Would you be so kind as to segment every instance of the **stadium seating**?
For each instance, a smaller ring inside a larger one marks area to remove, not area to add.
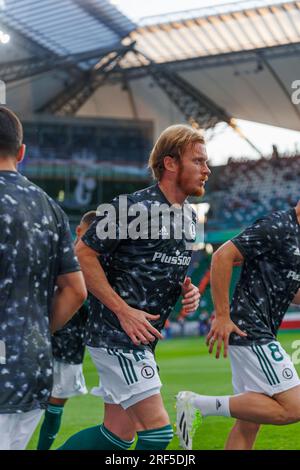
[[[300,155],[295,155],[248,161],[232,161],[219,172],[218,180],[214,182],[214,190],[208,193],[208,201],[211,207],[211,212],[208,223],[208,228],[239,228],[249,224],[256,219],[274,210],[285,210],[295,204],[299,198]]]
[[[116,120],[112,120],[108,123],[104,120],[99,120],[93,125],[81,124],[76,122],[68,123],[63,121],[55,123],[48,123],[24,122],[24,129],[25,139],[30,160],[39,160],[51,162],[56,161],[71,161],[107,162],[117,164],[135,164],[139,165],[144,164],[151,148],[152,136],[152,127],[147,123],[142,122],[135,126],[133,125],[127,126],[124,121]]]

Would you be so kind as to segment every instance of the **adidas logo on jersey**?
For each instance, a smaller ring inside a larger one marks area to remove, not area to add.
[[[189,266],[191,259],[191,257],[187,256],[182,256],[178,250],[176,252],[176,256],[168,256],[164,253],[159,252],[155,252],[152,261],[158,261],[162,263],[177,265]]]
[[[300,251],[299,247],[297,247],[294,252],[294,255],[299,256],[300,256]]]
[[[161,237],[163,238],[167,238],[169,237],[169,233],[166,227],[165,226],[161,226],[163,227],[159,230],[159,235],[163,236]]]
[[[297,273],[293,271],[289,271],[288,275],[287,276],[288,279],[291,278],[295,281],[300,281],[300,274],[297,274]]]

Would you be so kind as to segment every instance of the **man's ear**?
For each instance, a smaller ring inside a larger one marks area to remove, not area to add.
[[[22,144],[18,152],[17,157],[17,163],[21,163],[23,160],[25,156],[26,150],[26,145],[24,144]]]
[[[77,237],[80,238],[81,234],[81,229],[80,225],[78,225],[75,230]]]
[[[178,168],[178,164],[177,160],[173,157],[169,156],[165,156],[164,159],[164,166],[165,170],[167,170],[171,172],[176,172],[177,168]]]

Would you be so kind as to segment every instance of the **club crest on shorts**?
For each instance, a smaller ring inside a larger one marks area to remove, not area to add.
[[[293,371],[289,368],[285,368],[282,372],[282,376],[286,379],[291,379],[293,376]]]
[[[141,373],[142,377],[146,379],[150,379],[155,375],[155,371],[154,370],[151,366],[147,365],[142,368]]]

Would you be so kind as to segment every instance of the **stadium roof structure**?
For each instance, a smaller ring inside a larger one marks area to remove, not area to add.
[[[4,0],[4,6],[0,12],[0,22],[8,28],[16,31],[25,37],[29,38],[47,50],[58,55],[68,55],[102,48],[111,49],[136,28],[135,24],[107,1],[89,0]]]
[[[296,43],[300,41],[300,2],[274,2],[252,1],[241,2],[187,11],[143,19],[137,29],[130,34],[131,38],[137,42],[137,47],[156,63],[163,63],[218,55],[278,46]]]
[[[291,100],[292,82],[300,77],[300,1],[252,0],[142,19],[137,26],[106,0],[49,0],[42,2],[38,0],[5,0],[5,6],[0,13],[0,22],[14,39],[8,49],[9,60],[0,53],[0,78],[7,82],[54,72],[68,78],[59,90],[50,98],[45,95],[45,102],[35,111],[65,114],[76,114],[81,107],[103,84],[137,80],[150,76],[187,118],[207,128],[213,127],[219,122],[226,122],[234,127],[234,118],[247,119],[277,126],[300,130],[300,110]]]

